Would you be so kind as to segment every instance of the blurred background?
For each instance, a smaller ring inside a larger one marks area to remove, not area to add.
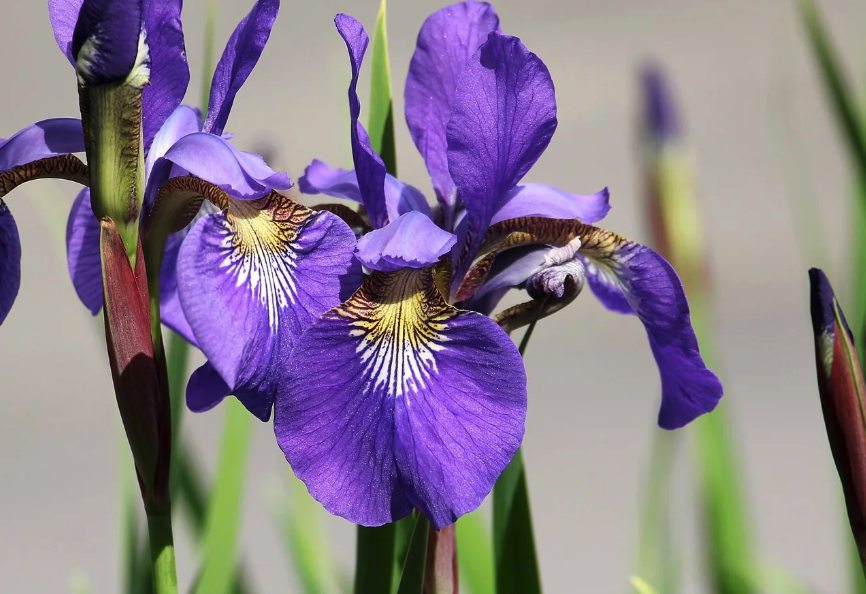
[[[845,307],[852,174],[793,2],[780,0],[710,2],[677,0],[502,0],[495,3],[504,32],[516,35],[547,63],[557,88],[559,127],[550,147],[526,179],[588,194],[608,185],[613,209],[602,225],[637,241],[651,241],[644,208],[639,138],[639,67],[650,59],[662,66],[675,91],[685,125],[714,282],[716,349],[760,555],[822,593],[846,592],[847,523],[821,417],[815,377],[806,270],[810,265],[826,268]],[[8,201],[20,228],[23,255],[21,292],[0,334],[0,578],[4,592],[68,592],[73,575],[86,575],[94,592],[117,592],[120,578],[118,454],[122,444],[101,329],[80,304],[67,277],[63,237],[66,214],[77,189],[61,182],[36,182],[16,191]],[[626,592],[634,565],[641,492],[658,406],[659,378],[640,322],[606,312],[588,293],[556,317],[540,322],[527,355],[530,401],[525,453],[543,583],[548,592]],[[338,11],[350,12],[372,31],[378,7],[376,0],[285,2],[264,56],[237,99],[229,125],[241,149],[274,152],[273,166],[297,178],[313,158],[350,168],[346,95],[349,74],[345,48],[331,21]],[[78,116],[75,76],[53,39],[45,2],[3,2],[0,32],[4,92],[0,94],[0,135],[6,136],[44,117]],[[293,592],[296,588],[276,526],[264,502],[285,485],[290,471],[274,441],[271,424],[256,424],[248,474],[242,548],[256,592]],[[425,170],[402,121],[402,89],[419,26],[442,1],[390,1],[388,20],[400,177],[432,195]],[[704,593],[691,455],[685,434],[678,454],[674,514],[686,593]],[[863,82],[866,3],[824,0],[821,9],[853,81]],[[187,104],[200,101],[205,0],[186,0],[184,23],[192,79]],[[213,471],[223,410],[183,418],[206,474]],[[332,549],[347,573],[352,569],[354,526],[323,513]],[[792,195],[814,202],[826,225],[809,227],[810,238],[797,237],[789,204]],[[252,2],[222,0],[217,19],[217,53]],[[179,581],[189,583],[197,563],[183,523],[177,523]],[[797,246],[805,241],[822,241],[828,248],[823,255],[806,256]]]

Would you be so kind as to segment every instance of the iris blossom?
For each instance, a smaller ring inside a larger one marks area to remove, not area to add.
[[[278,442],[298,477],[328,510],[359,524],[377,525],[400,519],[417,506],[438,530],[479,505],[522,442],[527,403],[526,378],[520,355],[506,332],[573,301],[586,281],[609,310],[636,314],[645,325],[661,373],[663,394],[659,422],[664,428],[676,428],[713,409],[723,388],[701,360],[682,286],[670,265],[652,250],[592,225],[609,210],[607,191],[583,197],[541,184],[519,183],[550,142],[557,123],[553,83],[545,64],[516,38],[500,33],[497,13],[486,3],[464,2],[439,10],[426,20],[420,32],[405,91],[406,119],[413,138],[426,163],[439,205],[432,211],[420,192],[387,174],[361,123],[356,84],[369,37],[354,18],[339,14],[335,23],[348,48],[352,71],[349,95],[354,172],[335,169],[315,160],[299,183],[302,191],[350,199],[363,204],[366,219],[346,218],[350,224],[370,229],[359,239],[356,256],[371,273],[354,296],[320,316],[298,340],[275,406],[275,430]],[[505,290],[524,286],[533,300],[488,318]]]
[[[153,0],[107,3],[109,13],[120,4],[122,8],[108,24],[103,24],[102,34],[87,38],[89,7],[106,3],[77,0],[49,0],[49,12],[57,43],[74,67],[80,61],[77,71],[80,85],[109,83],[129,69],[116,66],[128,62],[141,65],[136,75],[146,77],[141,95],[141,132],[144,151],[146,188],[142,218],[146,217],[161,186],[172,177],[189,174],[214,183],[234,199],[253,200],[266,196],[274,189],[286,189],[292,185],[287,177],[270,169],[259,156],[236,150],[222,134],[236,95],[261,54],[279,8],[279,0],[260,0],[235,30],[214,73],[208,111],[203,122],[197,110],[180,105],[188,86],[189,76],[180,17],[181,0]],[[74,118],[49,119],[27,127],[0,146],[0,175],[16,182],[4,184],[3,195],[20,182],[20,170],[31,169],[33,177],[66,177],[89,185],[86,167],[71,154],[85,150],[82,122]],[[103,303],[99,243],[99,223],[91,208],[89,187],[80,192],[73,205],[67,227],[68,264],[73,283],[82,302],[96,315]],[[20,283],[20,244],[14,222],[5,204],[0,207],[0,266],[0,323],[10,309]],[[195,340],[178,303],[174,264],[183,233],[170,237],[161,276],[162,321],[191,340]],[[74,175],[54,170],[72,163]],[[134,39],[131,47],[112,41]],[[139,7],[138,18],[130,17]]]

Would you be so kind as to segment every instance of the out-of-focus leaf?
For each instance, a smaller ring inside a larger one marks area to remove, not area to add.
[[[648,467],[645,474],[637,553],[637,573],[659,587],[662,592],[673,594],[679,591],[681,576],[679,556],[674,546],[673,529],[671,518],[672,498],[672,488],[676,454],[681,440],[680,433],[654,429],[653,438]]]
[[[456,528],[459,574],[463,583],[465,583],[470,594],[495,594],[493,552],[490,545],[491,539],[490,530],[481,516],[480,511],[476,511],[461,517],[456,524]]]
[[[386,0],[382,0],[380,6],[373,38],[368,129],[372,148],[381,156],[389,173],[396,176],[396,148],[394,128],[393,107],[386,23]]]
[[[637,576],[632,576],[630,579],[630,583],[635,590],[639,594],[658,594],[660,593],[651,586],[643,579]]]
[[[203,561],[200,577],[195,592],[199,594],[229,594],[234,582],[233,577],[238,564],[237,547],[241,521],[244,482],[253,418],[236,399],[228,399],[221,405],[226,412],[218,465],[207,513],[206,526],[202,543]]]
[[[309,495],[303,483],[290,473],[288,493],[282,488],[271,491],[267,496],[268,505],[275,524],[279,529],[286,551],[289,555],[300,590],[305,594],[329,594],[341,591],[337,578],[337,573],[326,540],[322,523],[322,508]]]
[[[431,525],[424,514],[418,513],[404,564],[399,586],[396,594],[423,594],[429,530]]]

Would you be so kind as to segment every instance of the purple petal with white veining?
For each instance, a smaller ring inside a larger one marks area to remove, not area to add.
[[[100,225],[92,209],[89,188],[83,188],[72,205],[66,228],[67,261],[70,277],[78,297],[93,315],[97,315],[103,305],[103,286],[100,247]]]
[[[71,52],[76,61],[76,70],[80,78],[88,85],[101,85],[125,80],[132,71],[137,61],[140,38],[143,27],[143,0],[84,0],[72,35]]]
[[[231,390],[225,383],[210,362],[206,362],[193,372],[188,382],[186,390],[186,402],[189,409],[194,412],[204,412],[213,408],[225,398],[231,394]]]
[[[636,313],[623,293],[618,279],[608,268],[600,267],[591,261],[578,254],[578,258],[584,259],[587,280],[592,292],[605,308],[616,313],[629,315]]]
[[[204,131],[218,135],[222,134],[226,124],[236,95],[253,70],[265,47],[278,13],[280,4],[279,0],[258,0],[249,13],[238,25],[231,36],[213,75],[207,114],[204,125]]]
[[[545,184],[535,183],[517,185],[507,194],[491,219],[491,225],[504,220],[530,216],[537,216],[560,219],[578,219],[582,222],[592,224],[603,219],[610,210],[608,189],[589,195],[581,195],[573,194]]]
[[[31,125],[19,131],[0,146],[0,172],[8,170],[19,165],[54,156],[80,152],[85,151],[82,125],[80,120],[69,118],[56,118],[41,121]]]
[[[479,246],[494,214],[505,197],[528,171],[546,148],[556,128],[556,104],[553,84],[546,66],[515,37],[492,32],[483,46],[470,60],[458,81],[447,131],[449,171],[467,210],[468,224],[466,239],[468,250],[459,250],[467,262]]]
[[[315,160],[306,168],[304,176],[299,179],[298,184],[301,192],[311,195],[321,194],[337,198],[347,199],[356,202],[362,202],[358,181],[354,170],[334,169],[321,161]],[[416,188],[399,180],[390,174],[386,174],[384,190],[387,211],[389,220],[394,221],[401,215],[413,211],[419,211],[431,217],[430,208],[423,194]]]
[[[597,238],[584,238],[584,244],[592,248],[581,248],[581,253],[589,263],[604,271],[604,277],[611,280],[610,290],[616,287],[643,323],[661,376],[662,390],[662,402],[657,423],[664,429],[678,428],[690,422],[700,415],[712,411],[722,396],[723,388],[715,374],[706,367],[700,355],[697,339],[691,325],[688,302],[680,280],[671,265],[658,254],[646,247],[615,236],[611,242],[603,234],[614,235],[605,230],[596,230]]]
[[[17,226],[6,204],[0,199],[0,325],[4,321],[12,307],[17,296],[20,287],[21,273],[20,269],[21,251],[20,241]]]
[[[394,271],[404,268],[422,268],[437,263],[442,255],[448,252],[457,240],[455,235],[441,229],[426,215],[413,210],[401,216],[384,227],[369,232],[358,240],[356,256],[367,268],[385,272]]]
[[[255,201],[230,200],[226,211],[206,215],[195,224],[181,246],[176,268],[181,305],[200,348],[237,398],[258,418],[267,420],[291,350],[301,332],[323,312],[339,303],[346,278],[360,276],[360,267],[352,256],[356,240],[350,228],[337,217],[327,212],[316,213],[277,194]]]
[[[368,134],[359,120],[360,114],[360,103],[357,93],[357,83],[361,65],[369,40],[368,36],[359,22],[349,15],[338,14],[335,19],[335,24],[347,47],[350,59],[352,75],[348,93],[350,112],[350,128],[353,159],[362,201],[375,228],[383,227],[389,222],[385,198],[385,184],[386,168],[380,156],[372,149]]]
[[[144,146],[146,150],[150,147],[152,140],[167,119],[181,103],[188,87],[190,76],[186,55],[181,18],[182,0],[149,0],[144,2],[144,24],[150,59],[150,84],[143,89],[142,100],[142,119]]]
[[[458,78],[471,57],[486,40],[490,31],[499,31],[499,18],[491,5],[480,2],[461,2],[441,9],[428,17],[422,26],[417,39],[416,48],[410,63],[404,94],[406,120],[414,142],[425,161],[434,188],[444,208],[454,210],[456,193],[448,168],[446,130],[451,114],[451,109]]]
[[[234,197],[245,199],[254,199],[263,197],[273,189],[285,190],[293,186],[285,174],[272,171],[260,156],[238,150],[228,141],[220,137],[205,133],[194,133],[183,137],[166,152],[164,158],[181,167],[190,173],[219,187]]]
[[[48,0],[48,5],[49,15],[57,45],[67,58],[74,68],[75,66],[75,59],[72,53],[72,37],[81,7],[84,0]]]
[[[509,337],[489,318],[448,306],[435,287],[430,269],[373,274],[349,301],[321,316],[301,338],[289,364],[288,379],[277,399],[274,426],[277,440],[296,474],[327,510],[359,524],[374,526],[397,520],[417,506],[438,530],[478,507],[518,448],[523,437],[526,408],[526,379],[521,357]]]

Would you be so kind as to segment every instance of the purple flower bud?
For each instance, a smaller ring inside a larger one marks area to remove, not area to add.
[[[816,362],[819,391],[828,439],[843,489],[850,526],[862,561],[866,567],[866,418],[864,414],[866,388],[851,332],[828,280],[821,270],[812,268],[809,272],[811,288],[811,312],[815,341]]]
[[[142,16],[142,0],[84,0],[73,33],[71,49],[76,62],[80,81],[86,85],[99,85],[124,80],[142,73],[146,82],[148,54],[143,35]]]
[[[644,102],[644,126],[649,137],[654,143],[661,144],[679,139],[681,135],[681,124],[678,111],[669,87],[661,69],[655,65],[648,65],[643,70],[641,74]]]

